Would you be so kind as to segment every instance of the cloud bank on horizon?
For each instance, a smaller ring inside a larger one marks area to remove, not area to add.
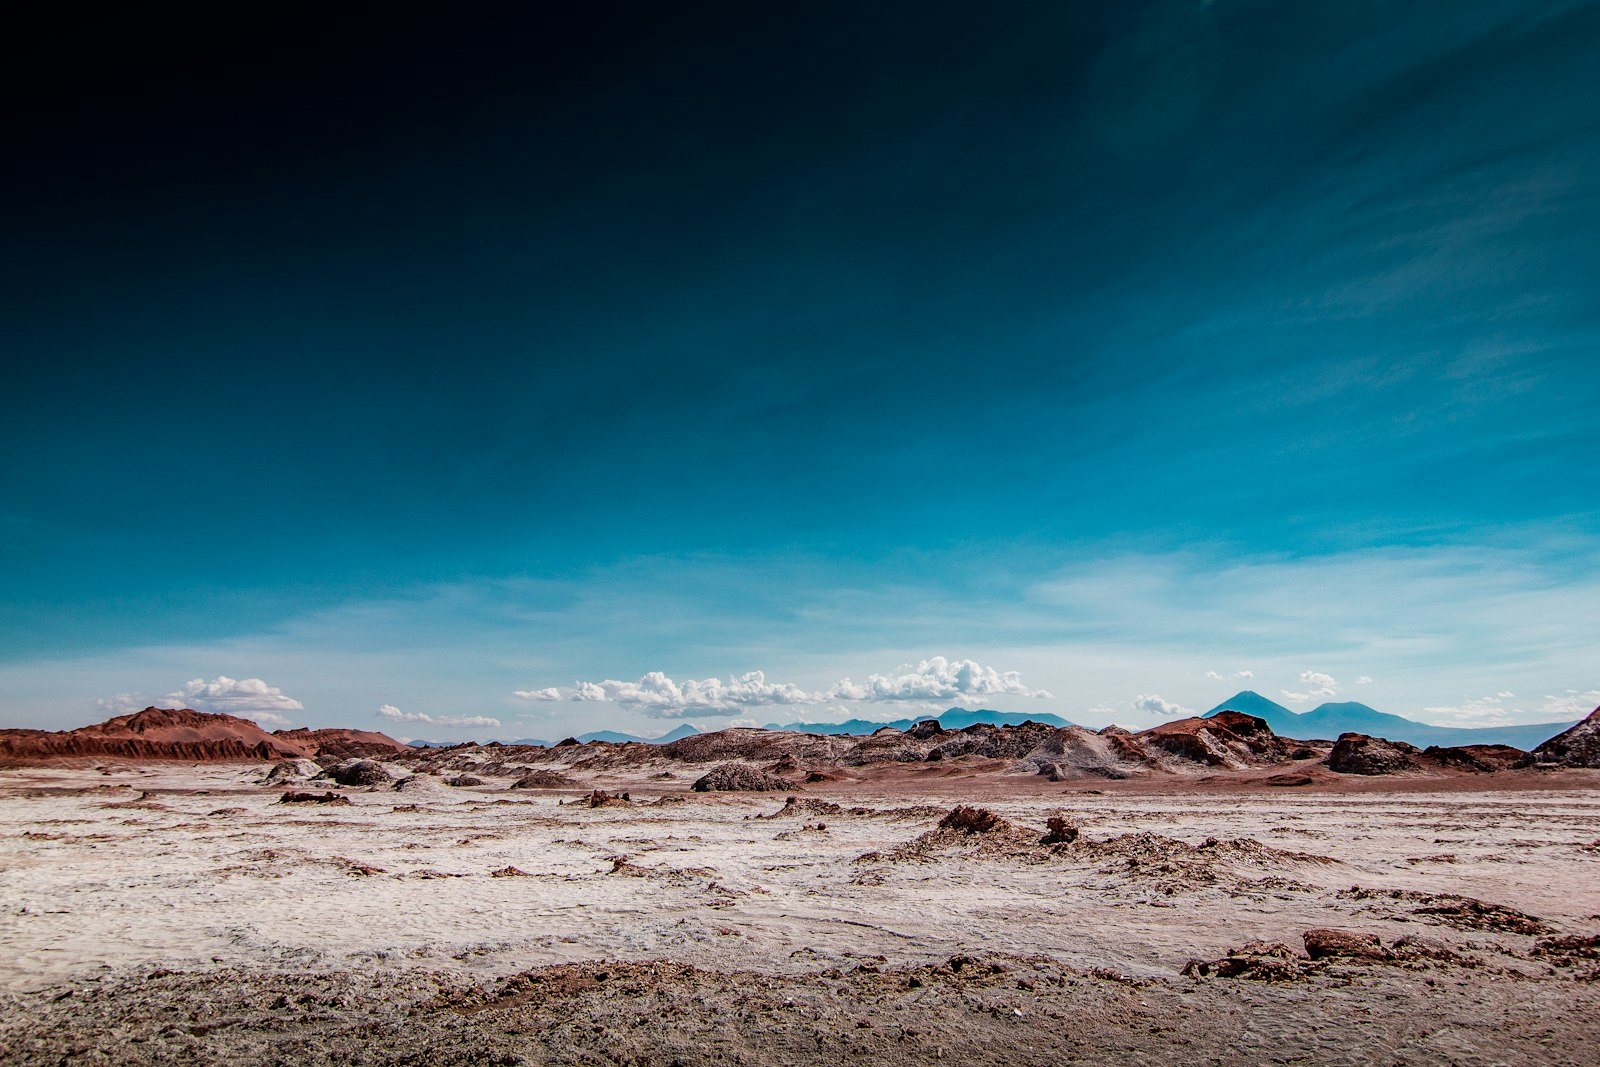
[[[764,671],[751,671],[724,682],[718,678],[677,682],[662,672],[649,672],[633,682],[609,679],[598,682],[581,681],[566,689],[554,687],[513,691],[516,698],[536,702],[565,700],[581,702],[612,701],[660,718],[680,718],[695,714],[734,714],[746,708],[804,704],[912,703],[927,706],[943,701],[965,703],[995,697],[1050,699],[1053,694],[1025,686],[1018,671],[1001,672],[970,659],[950,659],[936,655],[915,664],[904,664],[891,674],[871,674],[862,684],[845,677],[825,689],[809,691],[795,684],[768,682]]]

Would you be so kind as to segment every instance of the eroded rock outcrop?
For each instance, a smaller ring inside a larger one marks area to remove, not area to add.
[[[1328,767],[1339,774],[1382,775],[1417,769],[1419,765],[1420,750],[1411,745],[1357,733],[1345,733],[1338,738],[1328,758]]]
[[[1562,733],[1537,746],[1531,754],[1531,762],[1535,765],[1587,768],[1600,768],[1600,707],[1586,718]]]

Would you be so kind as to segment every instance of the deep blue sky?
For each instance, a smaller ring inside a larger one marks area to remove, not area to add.
[[[1204,708],[1246,681],[1272,696],[1323,689],[1436,721],[1562,718],[1600,686],[1597,421],[1600,366],[1600,3],[1150,2],[392,6],[318,17],[278,5],[205,17],[43,16],[14,36],[9,74],[0,411],[0,717],[15,725],[73,725],[201,678],[262,679],[288,696],[258,706],[301,722],[366,724],[381,704],[436,720],[489,715],[507,736],[687,714],[795,718],[752,695],[653,704],[614,686],[606,703],[567,700],[584,681],[765,676],[845,708],[838,679],[938,677],[914,665],[938,654],[1020,674],[1014,699],[1085,721],[1139,721],[1167,703]],[[931,703],[1003,700],[952,681],[925,691]],[[249,692],[215,684],[191,701],[250,710]],[[913,683],[863,710],[895,717],[923,691]],[[511,697],[556,686],[559,701]]]

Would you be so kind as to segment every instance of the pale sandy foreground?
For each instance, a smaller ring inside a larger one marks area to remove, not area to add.
[[[834,783],[804,793],[817,804],[783,814],[783,795],[686,793],[684,780],[627,783],[633,804],[590,808],[566,792],[449,787],[426,775],[402,789],[348,790],[351,806],[284,805],[252,764],[0,771],[0,1060],[9,1063],[795,1063],[853,1061],[983,1063],[1593,1064],[1600,1044],[1600,961],[1584,941],[1600,930],[1600,790],[1109,794],[1028,782],[986,789],[982,804],[1027,830],[1008,839],[922,837],[961,796],[962,782],[911,792]],[[1291,961],[1282,981],[1181,975],[1190,960],[1214,961],[1250,941],[1279,942],[1300,953],[1304,931],[1329,926],[1411,946],[1387,961]],[[1060,810],[1080,829],[1079,841],[1056,849],[1036,846],[1048,816]]]

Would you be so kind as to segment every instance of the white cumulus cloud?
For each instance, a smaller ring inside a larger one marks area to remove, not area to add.
[[[1192,710],[1180,704],[1167,700],[1156,694],[1144,694],[1136,697],[1132,703],[1135,711],[1167,721],[1189,717],[1195,714]]]
[[[1049,692],[1029,688],[1022,683],[1019,671],[1000,672],[969,659],[948,660],[940,655],[914,665],[903,665],[890,675],[871,674],[865,683],[859,685],[846,678],[835,684],[830,693],[830,699],[866,701],[937,701],[1001,695],[1035,698],[1051,698]]]
[[[1310,695],[1329,697],[1337,694],[1339,687],[1335,679],[1328,674],[1312,671],[1303,671],[1299,677],[1301,682],[1311,686]]]
[[[395,722],[421,723],[448,728],[497,728],[502,725],[500,720],[486,716],[432,716],[424,713],[403,711],[394,705],[384,704],[375,713],[376,717]]]
[[[769,681],[763,671],[753,671],[726,679],[716,678],[675,680],[661,671],[650,672],[633,681],[610,679],[578,682],[571,688],[517,690],[513,695],[526,700],[612,701],[661,718],[677,718],[696,713],[729,714],[755,707],[828,703],[833,701],[922,703],[932,701],[966,702],[994,696],[1049,698],[1049,692],[1027,688],[1016,671],[1003,672],[969,659],[952,660],[937,655],[914,665],[906,664],[887,674],[873,674],[861,683],[846,677],[824,690],[811,691],[791,683]]]
[[[259,678],[235,679],[219,675],[210,681],[198,678],[190,680],[180,689],[164,698],[170,707],[188,707],[196,710],[231,714],[248,718],[267,713],[281,714],[287,712],[304,710],[304,705]]]

